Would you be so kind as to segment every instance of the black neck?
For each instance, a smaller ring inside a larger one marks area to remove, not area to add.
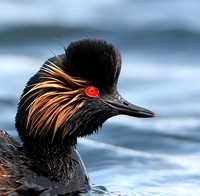
[[[42,156],[42,152],[44,152],[44,148],[39,154],[39,152],[37,153],[33,151],[31,153],[30,149],[25,149],[25,151],[30,159],[32,163],[31,169],[38,175],[36,176],[43,176],[48,178],[49,180],[64,184],[69,192],[74,192],[82,190],[83,191],[87,191],[91,189],[91,186],[88,175],[82,160],[78,152],[75,148],[74,146],[69,147],[65,147],[63,146],[64,149],[59,149],[52,151],[53,149],[50,150],[45,152],[46,154]],[[38,147],[37,150],[39,150]]]

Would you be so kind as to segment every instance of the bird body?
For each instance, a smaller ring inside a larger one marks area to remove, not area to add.
[[[152,117],[156,115],[153,112],[131,104],[122,98],[117,89],[117,83],[121,68],[121,58],[119,50],[112,45],[104,41],[90,38],[72,42],[65,50],[65,54],[57,56],[47,60],[36,74],[28,82],[24,90],[18,105],[18,109],[16,117],[16,128],[21,139],[21,143],[4,131],[0,131],[0,193],[5,194],[28,195],[26,194],[39,195],[43,195],[47,194],[56,195],[62,195],[72,193],[77,193],[90,190],[91,186],[87,172],[79,154],[76,149],[77,138],[91,134],[95,131],[110,117],[122,114],[139,117]]]
[[[73,192],[84,192],[91,189],[91,186],[87,172],[80,156],[76,149],[73,147],[71,147],[70,152],[65,150],[63,153],[57,153],[43,157],[39,159],[30,158],[29,153],[31,152],[26,152],[21,143],[11,136],[4,131],[0,131],[0,195],[8,194],[9,195],[43,195],[47,194],[54,195],[60,195]],[[56,176],[56,179],[53,178]]]

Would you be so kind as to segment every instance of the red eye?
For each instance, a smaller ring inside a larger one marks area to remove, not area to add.
[[[99,90],[94,86],[90,86],[85,89],[85,93],[90,97],[98,97],[99,95]]]

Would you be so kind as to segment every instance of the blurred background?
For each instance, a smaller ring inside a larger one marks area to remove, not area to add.
[[[144,196],[155,195],[165,195],[169,196],[176,195],[200,195],[200,189],[200,98],[200,64],[200,0],[170,0],[166,1],[152,0],[84,0],[60,0],[52,1],[0,0],[0,7],[0,128],[17,137],[14,125],[15,115],[19,98],[27,81],[40,67],[46,59],[64,52],[62,44],[67,46],[71,41],[88,37],[94,37],[106,40],[118,47],[122,54],[123,64],[118,87],[120,93],[128,100],[133,103],[147,108],[157,113],[157,117],[153,119],[140,119],[122,116],[115,117],[107,121],[97,134],[79,140],[78,148],[85,163],[92,182],[97,186],[88,194],[117,195],[140,195]]]

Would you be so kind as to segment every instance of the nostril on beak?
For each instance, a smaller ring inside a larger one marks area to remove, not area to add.
[[[123,102],[124,105],[128,106],[129,104],[127,102]]]

